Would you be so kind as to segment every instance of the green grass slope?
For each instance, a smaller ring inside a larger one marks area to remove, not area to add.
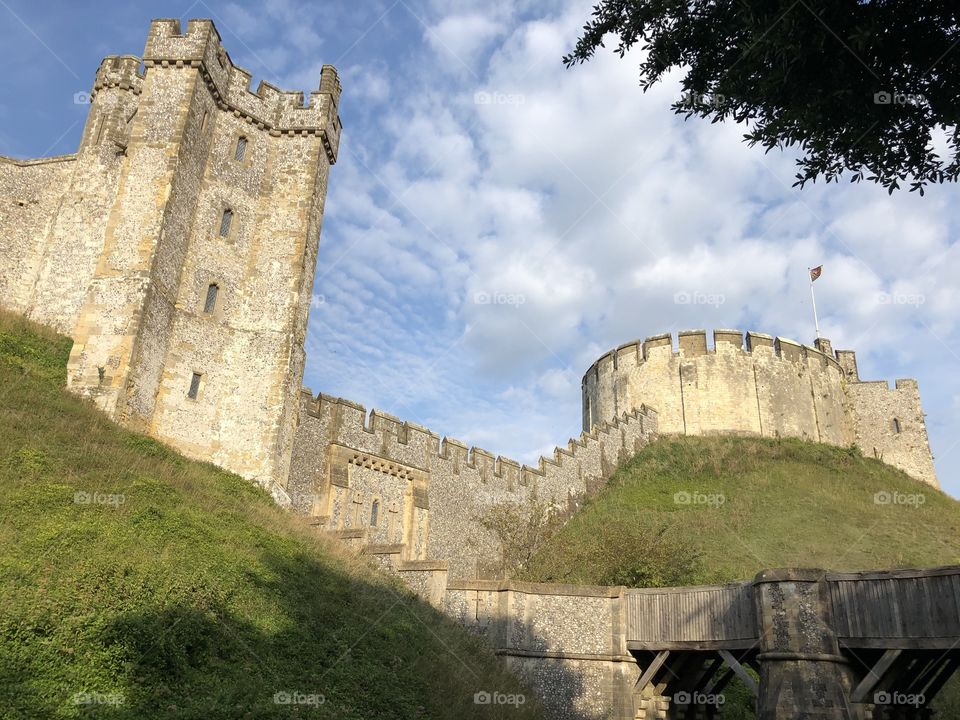
[[[794,440],[724,437],[683,437],[658,440],[618,469],[611,481],[538,550],[519,576],[526,581],[655,586],[719,583],[750,579],[762,568],[799,567],[852,570],[960,564],[960,502],[879,461],[862,457],[858,451]],[[722,716],[736,720],[754,719],[749,691],[738,681],[728,686]],[[933,703],[941,720],[960,720],[960,675],[955,675]]]
[[[491,651],[416,598],[330,542],[317,537],[246,481],[209,465],[188,461],[156,442],[123,430],[62,389],[70,341],[10,316],[0,316],[0,718],[390,718],[537,717],[533,699],[501,666]],[[472,695],[481,690],[526,694],[528,702],[520,708],[475,706]]]
[[[799,441],[730,437],[686,437],[657,440],[620,468],[607,486],[541,548],[523,572],[523,579],[542,582],[617,583],[657,586],[751,579],[762,567],[805,567],[847,570],[960,564],[960,502],[879,461],[862,457],[858,451]]]

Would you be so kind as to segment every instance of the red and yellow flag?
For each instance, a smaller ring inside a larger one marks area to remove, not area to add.
[[[811,283],[818,279],[821,275],[823,266],[821,265],[810,269],[810,279]]]

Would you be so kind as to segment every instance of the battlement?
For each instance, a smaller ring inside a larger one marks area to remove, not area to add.
[[[43,157],[39,158],[20,159],[2,155],[0,155],[0,164],[4,164],[19,167],[28,167],[40,165],[53,164],[71,161],[75,161],[77,157],[76,153],[56,156]]]
[[[444,437],[420,425],[406,421],[376,409],[368,411],[364,406],[345,399],[320,393],[315,398],[309,389],[304,388],[301,392],[302,409],[305,415],[318,419],[327,427],[337,427],[331,434],[344,439],[352,439],[356,445],[376,447],[387,457],[397,457],[417,468],[429,468],[434,460],[442,460],[453,464],[458,470],[473,470],[478,472],[484,482],[501,482],[507,486],[519,485],[526,486],[544,477],[554,468],[561,468],[566,461],[575,460],[582,449],[606,435],[617,432],[623,423],[646,420],[651,425],[655,424],[656,413],[645,405],[609,422],[602,423],[574,439],[570,439],[566,447],[557,447],[550,457],[540,457],[535,467],[524,465],[511,458],[495,454],[483,448],[468,445],[452,437]],[[366,442],[357,433],[370,436]]]
[[[677,333],[676,351],[671,333],[648,336],[645,340],[636,340],[623,344],[601,356],[586,372],[583,379],[584,385],[591,374],[596,376],[626,368],[635,367],[649,360],[666,356],[689,359],[707,355],[734,353],[764,353],[785,361],[798,363],[811,362],[841,370],[841,366],[836,358],[823,352],[817,347],[802,344],[788,338],[750,331],[745,334],[741,330],[721,329],[713,330],[713,347],[708,347],[707,330],[683,330]],[[841,351],[851,355],[850,351]]]
[[[587,371],[582,380],[583,424],[584,430],[648,403],[658,410],[658,427],[662,434],[747,434],[771,437],[795,437],[842,446],[856,444],[922,480],[937,485],[915,379],[898,379],[893,389],[887,381],[863,381],[859,376],[855,351],[833,349],[830,340],[819,337],[812,346],[784,337],[732,329],[715,329],[711,348],[705,329],[660,334],[624,344],[602,355]]]
[[[199,70],[218,106],[275,136],[288,135],[316,135],[322,138],[330,163],[335,164],[342,125],[337,111],[341,88],[335,67],[323,65],[318,90],[310,93],[307,104],[303,92],[282,90],[263,80],[252,90],[252,73],[235,65],[222,45],[219,33],[211,20],[189,20],[185,34],[177,19],[159,19],[152,21],[143,57],[143,64],[148,69],[156,67],[191,67]]]
[[[101,90],[109,88],[117,88],[132,92],[137,95],[141,95],[144,75],[140,58],[132,55],[124,55],[122,56],[106,56],[102,61],[97,71],[91,94],[92,99]]]
[[[327,530],[338,531],[355,527],[384,503],[391,514],[386,527],[376,525],[372,532],[381,539],[370,543],[403,543],[402,560],[447,559],[451,578],[489,576],[498,553],[496,536],[482,521],[492,506],[503,502],[523,504],[533,496],[564,515],[574,510],[583,498],[605,481],[619,464],[648,444],[657,432],[657,412],[644,405],[592,427],[531,466],[449,437],[443,437],[420,426],[346,400],[302,389],[301,409],[292,458],[289,492],[296,510],[314,515]]]

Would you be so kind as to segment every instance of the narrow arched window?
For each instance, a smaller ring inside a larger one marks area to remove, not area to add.
[[[218,284],[209,284],[204,305],[204,312],[209,314],[215,311],[219,289]]]
[[[229,235],[232,221],[233,213],[232,209],[225,209],[222,215],[220,229],[219,233],[221,237],[228,237]]]
[[[247,137],[242,136],[238,138],[235,150],[235,159],[237,162],[241,162],[244,160],[247,143]]]
[[[379,508],[379,500],[374,500],[371,505],[370,520],[370,527],[376,527],[378,522]]]
[[[892,422],[893,431],[897,434],[901,433],[902,429],[901,424],[898,418],[894,418]]]

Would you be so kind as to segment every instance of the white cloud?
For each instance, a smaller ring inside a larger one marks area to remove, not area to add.
[[[495,38],[503,32],[503,26],[488,14],[476,12],[467,14],[455,14],[444,17],[434,24],[425,29],[425,39],[443,62],[441,66],[455,71],[473,74],[472,67],[478,56]]]
[[[674,76],[644,94],[639,87],[636,54],[622,60],[606,50],[585,66],[567,70],[560,62],[589,13],[589,3],[517,4],[458,1],[411,12],[386,5],[357,20],[342,50],[344,132],[340,160],[332,173],[315,289],[327,302],[311,314],[308,384],[388,411],[523,461],[580,431],[580,375],[602,351],[637,337],[690,327],[742,327],[812,341],[813,333],[807,267],[825,264],[816,288],[822,328],[838,348],[858,349],[863,377],[919,376],[944,487],[960,493],[960,451],[948,450],[960,430],[953,398],[960,396],[958,316],[960,261],[954,188],[934,188],[924,198],[902,193],[890,197],[873,184],[794,187],[793,156],[748,148],[742,142],[743,127],[675,117],[668,106],[680,93]],[[293,87],[315,87],[328,38],[321,27],[302,21],[303,6],[274,0],[265,11],[278,23],[304,28],[254,43],[256,53],[280,63]],[[714,304],[677,302],[683,292],[723,298]],[[923,297],[922,304],[883,303],[882,294]],[[239,11],[230,16],[239,27],[250,20]]]

